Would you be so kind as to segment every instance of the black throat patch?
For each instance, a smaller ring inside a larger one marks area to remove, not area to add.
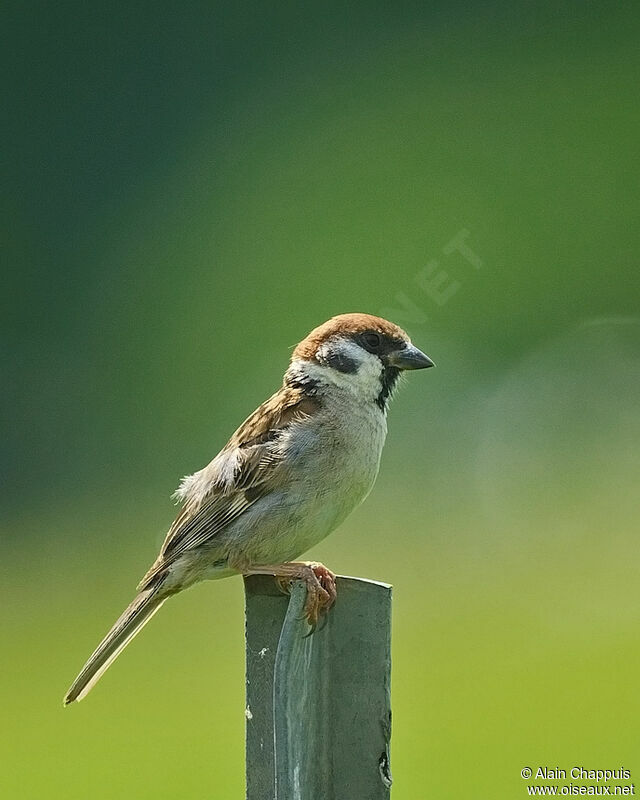
[[[391,366],[385,366],[382,371],[381,380],[381,390],[375,401],[378,406],[381,410],[385,411],[388,405],[389,399],[396,385],[400,375],[401,370],[399,368]]]

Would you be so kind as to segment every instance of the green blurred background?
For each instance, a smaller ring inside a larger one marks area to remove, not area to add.
[[[459,3],[278,5],[7,3],[2,9],[8,116],[5,148],[3,333],[2,562],[1,798],[238,798],[243,796],[243,599],[240,579],[200,585],[169,603],[84,703],[63,711],[61,696],[98,640],[129,600],[174,514],[169,497],[180,476],[204,466],[245,416],[278,385],[292,345],[326,317],[351,309],[388,314],[439,364],[436,370],[411,376],[391,409],[389,438],[377,487],[365,505],[312,554],[338,571],[394,583],[393,798],[524,798],[523,766],[628,768],[640,784],[640,544],[638,540],[640,369],[638,6],[633,3]],[[446,246],[465,230],[479,268]]]

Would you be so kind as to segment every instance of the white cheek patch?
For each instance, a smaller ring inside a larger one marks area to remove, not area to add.
[[[355,376],[352,376],[359,385],[363,387],[374,387],[379,392],[382,369],[382,365],[378,356],[368,352],[351,339],[341,338],[332,340],[328,344],[332,350],[342,355],[357,365],[357,372]]]
[[[325,361],[329,362],[337,357],[342,357],[345,363],[352,362],[356,367],[355,371],[343,372],[326,364],[300,359],[296,359],[291,363],[290,372],[296,373],[325,384],[329,384],[337,387],[364,400],[375,400],[381,392],[381,385],[382,365],[378,357],[368,352],[351,340],[342,338],[330,340],[320,347],[317,356],[320,362]]]

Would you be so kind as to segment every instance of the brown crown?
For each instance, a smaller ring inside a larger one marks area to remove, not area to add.
[[[298,344],[293,353],[292,358],[313,359],[319,347],[330,338],[337,335],[350,336],[367,331],[374,331],[387,338],[408,342],[410,338],[400,327],[382,318],[363,313],[348,313],[335,316],[311,331],[307,337]]]

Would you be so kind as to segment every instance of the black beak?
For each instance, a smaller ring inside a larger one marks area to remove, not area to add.
[[[409,344],[401,349],[392,352],[388,354],[387,359],[388,364],[402,370],[409,370],[422,369],[435,366],[434,362],[425,354],[413,345]]]

